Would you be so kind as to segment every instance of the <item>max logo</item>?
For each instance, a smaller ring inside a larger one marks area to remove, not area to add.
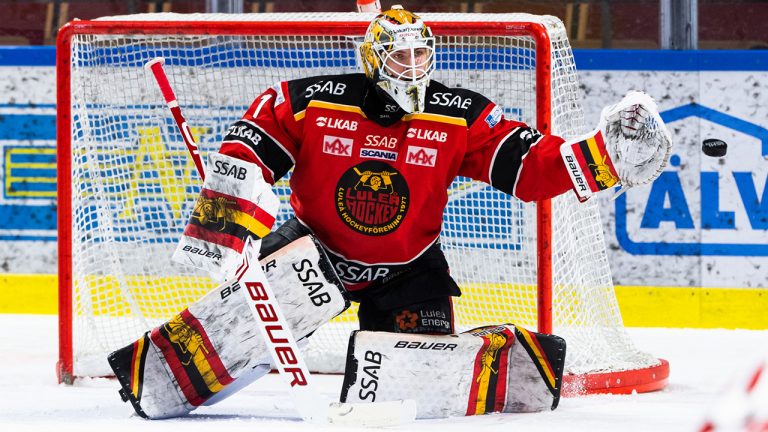
[[[434,167],[436,163],[437,149],[426,148],[417,146],[409,146],[406,158],[406,163],[416,165]]]
[[[340,156],[351,156],[352,154],[353,139],[337,137],[333,136],[325,135],[323,141],[322,151],[325,153]]]
[[[675,125],[669,129],[683,131],[674,141],[683,142],[685,137],[693,135],[698,145],[704,134],[722,138],[734,148],[727,157],[718,160],[696,154],[700,161],[693,159],[680,148],[671,156],[668,167],[649,188],[638,188],[618,197],[615,203],[617,240],[623,249],[634,255],[768,256],[768,244],[765,240],[768,227],[768,129],[753,123],[695,103],[691,103],[661,113],[662,119],[668,124],[694,117],[690,124]],[[628,208],[639,210],[632,213]]]

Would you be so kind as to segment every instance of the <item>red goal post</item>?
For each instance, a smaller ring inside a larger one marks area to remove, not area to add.
[[[160,55],[166,58],[169,77],[204,152],[216,151],[221,132],[241,115],[254,96],[280,80],[320,74],[356,71],[355,48],[372,15],[330,13],[320,14],[185,15],[149,14],[70,22],[60,30],[57,42],[59,235],[59,380],[70,383],[75,377],[107,374],[105,355],[185,307],[213,286],[205,275],[170,262],[170,254],[196,196],[197,179],[191,173],[181,140],[169,126],[162,99],[148,83],[142,63]],[[568,343],[564,393],[649,391],[664,387],[669,365],[635,349],[623,327],[614,295],[596,201],[580,205],[571,195],[532,204],[522,204],[479,183],[461,179],[453,184],[444,222],[443,242],[452,270],[464,293],[455,306],[459,330],[486,324],[512,322],[565,337]],[[528,122],[543,132],[571,136],[585,131],[575,64],[562,24],[557,18],[522,14],[421,14],[438,38],[436,79],[450,85],[476,89],[504,107],[506,115]],[[346,334],[355,324],[350,311],[311,337],[308,356],[320,371],[337,370],[345,355]],[[288,195],[285,183],[277,184],[278,191]]]

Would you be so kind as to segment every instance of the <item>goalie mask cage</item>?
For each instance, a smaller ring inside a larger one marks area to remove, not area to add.
[[[144,64],[155,57],[164,57],[168,76],[203,154],[217,150],[227,125],[239,119],[256,96],[279,81],[316,75],[359,72],[356,49],[373,15],[351,13],[303,14],[198,15],[146,14],[70,22],[60,30],[57,44],[58,124],[60,380],[68,383],[78,376],[109,376],[106,354],[137,339],[144,332],[170,318],[214,287],[208,276],[170,261],[173,252],[202,184],[164,102]],[[636,349],[625,332],[614,293],[596,199],[580,205],[572,194],[528,205],[480,183],[458,178],[451,187],[443,222],[442,245],[463,294],[454,304],[457,332],[487,324],[513,323],[564,337],[568,343],[563,394],[646,391],[664,387],[668,372],[668,364]],[[572,53],[562,23],[553,17],[518,14],[422,14],[437,38],[435,79],[449,86],[475,89],[503,107],[506,117],[522,120],[545,132],[568,137],[585,132],[580,90]],[[313,334],[305,353],[311,368],[320,372],[342,371],[349,333],[357,324],[351,309]],[[277,224],[290,215],[286,180],[275,185],[283,203]]]

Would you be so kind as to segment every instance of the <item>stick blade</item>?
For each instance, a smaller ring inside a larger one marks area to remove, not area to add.
[[[415,400],[400,400],[371,403],[344,403],[336,402],[330,403],[328,413],[328,423],[341,426],[374,427],[383,427],[403,425],[413,422],[416,418],[417,406]]]

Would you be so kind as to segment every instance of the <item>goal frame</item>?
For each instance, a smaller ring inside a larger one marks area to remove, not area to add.
[[[363,35],[368,23],[337,21],[206,21],[204,25],[190,26],[188,21],[119,21],[72,21],[61,28],[58,34],[56,60],[57,86],[58,229],[59,275],[59,356],[57,364],[57,375],[59,382],[70,383],[74,381],[72,279],[73,250],[72,221],[72,126],[70,73],[72,59],[71,42],[74,35],[123,34],[174,35],[182,33],[191,35],[254,36],[314,35],[357,36]],[[543,23],[519,21],[480,22],[464,21],[446,21],[432,22],[426,21],[435,34],[452,34],[492,36],[526,36],[535,40],[535,76],[536,128],[545,134],[551,132],[552,110],[552,90],[551,86],[552,58],[550,35]],[[536,202],[537,332],[552,334],[553,285],[552,276],[552,213],[550,199]],[[661,366],[637,370],[564,377],[564,394],[568,395],[569,381],[573,385],[571,393],[593,393],[592,388],[596,386],[598,392],[625,393],[656,390],[665,387],[669,364],[662,360]],[[637,385],[626,387],[628,383]]]

